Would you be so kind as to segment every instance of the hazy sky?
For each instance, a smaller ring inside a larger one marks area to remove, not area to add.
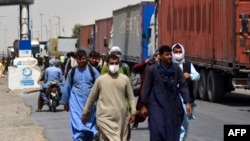
[[[30,17],[33,23],[33,38],[41,38],[41,21],[43,26],[42,35],[43,33],[42,39],[44,40],[52,36],[57,36],[59,32],[58,31],[59,28],[58,23],[58,18],[54,17],[55,16],[60,17],[60,28],[61,28],[60,32],[61,36],[72,36],[72,29],[75,24],[80,24],[84,25],[93,24],[95,20],[110,17],[112,16],[112,11],[126,6],[130,4],[135,4],[140,2],[142,0],[34,0],[34,4],[30,5]],[[8,46],[12,45],[14,40],[18,38],[19,34],[18,32],[19,28],[19,5],[13,6],[0,6],[0,52],[6,49],[4,45]],[[51,25],[51,32],[46,33],[46,27],[49,32],[50,27]],[[146,0],[149,1],[155,1],[153,0]],[[51,22],[48,21],[51,20]]]

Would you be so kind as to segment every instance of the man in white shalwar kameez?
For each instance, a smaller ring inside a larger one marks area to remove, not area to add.
[[[109,72],[100,76],[96,81],[92,89],[83,111],[82,122],[86,123],[89,116],[90,111],[93,104],[97,101],[96,117],[96,121],[100,135],[100,141],[129,141],[129,132],[128,125],[134,121],[136,112],[135,104],[135,100],[129,78],[125,74],[118,73],[119,65],[119,58],[115,55],[108,55],[107,62],[109,68]],[[130,107],[130,114],[127,109],[126,99],[127,97]]]

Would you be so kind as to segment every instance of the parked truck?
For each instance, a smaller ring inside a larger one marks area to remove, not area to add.
[[[121,8],[113,11],[113,24],[112,35],[111,41],[112,45],[120,47],[123,53],[122,58],[122,60],[130,64],[143,61],[149,57],[148,50],[148,41],[147,39],[148,37],[150,22],[151,17],[154,12],[155,8],[155,6],[154,2],[150,1],[142,1],[140,3]]]
[[[101,54],[108,54],[109,49],[110,45],[110,37],[111,31],[113,20],[112,16],[107,18],[101,19],[95,21],[95,51],[99,52]]]
[[[65,55],[69,52],[75,51],[77,42],[77,38],[67,37],[61,37],[57,38],[50,38],[48,41],[48,49],[49,55],[53,55],[51,56],[58,55]]]
[[[82,49],[86,50],[88,52],[92,51],[90,50],[95,50],[95,24],[88,24],[90,25],[85,25],[81,26],[80,30],[79,41],[80,43],[79,48]]]
[[[250,29],[249,22],[250,8],[250,0],[169,0],[156,0],[157,9],[155,13],[155,24],[156,34],[154,37],[158,46],[165,45],[169,45],[178,42],[184,45],[185,49],[185,59],[191,61],[200,73],[200,81],[194,85],[194,91],[195,97],[204,100],[208,100],[212,102],[218,102],[223,99],[224,94],[237,88],[250,89]]]

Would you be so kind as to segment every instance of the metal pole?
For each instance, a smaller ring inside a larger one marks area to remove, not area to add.
[[[60,18],[61,17],[57,16],[58,20],[59,30],[59,37],[60,35]]]
[[[36,29],[37,34],[37,38],[39,38],[39,34],[40,34],[38,29],[37,31]]]
[[[58,31],[57,32],[58,28],[57,27],[58,23],[56,23],[55,26],[55,36],[59,36]]]
[[[46,35],[45,33],[46,37],[45,40],[47,40],[48,36],[48,34],[47,25],[42,25],[45,27],[45,31]]]
[[[5,47],[4,48],[5,50],[4,53],[7,49],[7,44],[6,46],[7,36],[7,29],[5,28],[4,32],[5,30]]]
[[[50,28],[49,26],[50,34],[50,39],[51,37],[51,33],[52,35],[51,31],[52,33],[51,26],[51,19],[49,19],[49,24]]]
[[[43,28],[42,19],[43,14],[40,14],[41,18],[41,32],[40,30],[41,34],[41,35],[40,39],[41,37],[40,41],[42,41],[42,28],[43,30],[42,26]]]

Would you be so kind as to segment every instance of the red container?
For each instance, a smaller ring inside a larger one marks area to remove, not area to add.
[[[95,21],[95,51],[99,52],[101,54],[108,54],[110,43],[110,34],[112,27],[113,19],[112,17],[108,17],[110,18],[100,19]]]
[[[81,26],[80,31],[80,48],[84,48],[88,50],[91,50],[91,46],[92,47],[94,43],[93,36],[94,38],[94,33],[95,25],[93,24],[89,24],[91,25],[87,25]]]
[[[227,68],[240,69],[246,69],[250,68],[250,22],[249,18],[250,12],[250,0],[158,0],[158,45],[171,45],[174,43],[178,42],[184,45],[186,52],[186,58],[194,62]]]

